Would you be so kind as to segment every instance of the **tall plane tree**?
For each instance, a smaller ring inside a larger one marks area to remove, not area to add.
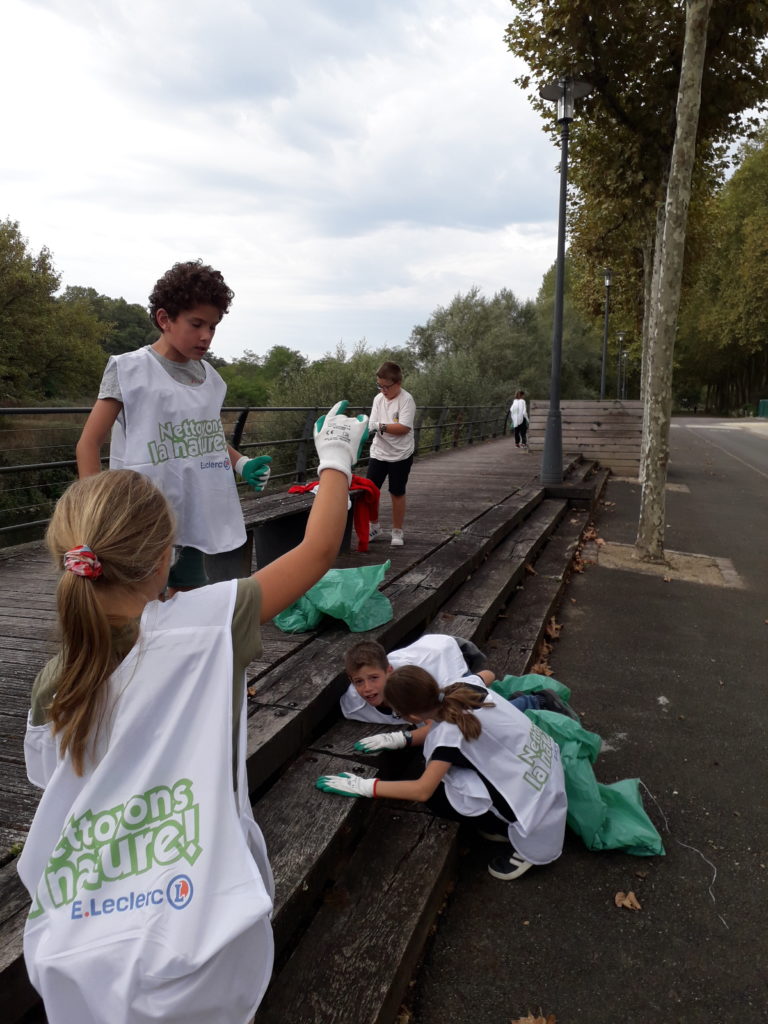
[[[573,73],[591,82],[593,89],[573,127],[569,177],[575,189],[574,218],[571,225],[576,248],[588,228],[605,239],[603,262],[641,266],[641,285],[634,290],[643,300],[643,396],[647,403],[651,364],[649,338],[654,337],[664,224],[676,124],[687,10],[700,7],[698,0],[623,0],[622,4],[595,5],[593,0],[509,0],[516,14],[507,30],[506,41],[511,51],[524,59],[531,72],[517,78],[520,85]],[[768,28],[768,4],[759,0],[712,0],[709,22],[709,36],[698,123],[699,166],[712,181],[723,168],[723,147],[751,127],[755,118],[748,112],[768,99],[768,55],[763,44]],[[550,112],[537,98],[531,97],[555,134]],[[656,545],[645,545],[644,557],[652,557],[663,545],[663,535]],[[584,248],[596,251],[598,244],[593,236]]]

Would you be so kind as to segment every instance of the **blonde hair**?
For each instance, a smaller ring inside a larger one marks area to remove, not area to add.
[[[388,678],[384,690],[384,700],[402,717],[406,715],[433,719],[455,724],[467,740],[478,739],[482,730],[481,723],[473,712],[483,706],[492,706],[491,702],[486,702],[486,694],[461,682],[454,683],[441,690],[433,676],[419,666],[403,666],[393,671]]]
[[[57,586],[57,609],[62,645],[59,672],[54,684],[55,693],[48,712],[54,735],[60,735],[61,756],[69,750],[76,774],[83,775],[85,755],[103,709],[106,682],[122,658],[114,649],[110,624],[99,597],[100,592],[123,590],[133,591],[156,570],[166,550],[173,542],[175,523],[166,499],[147,477],[131,470],[106,471],[73,483],[58,501],[46,534],[46,543],[59,569],[63,569],[65,553],[80,545],[89,545],[101,565],[101,574],[95,579],[63,571]],[[138,638],[138,623],[133,623],[132,646]]]

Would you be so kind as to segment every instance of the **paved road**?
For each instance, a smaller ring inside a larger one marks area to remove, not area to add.
[[[648,788],[647,808],[665,840],[666,857],[642,859],[619,853],[591,853],[572,835],[559,862],[506,884],[490,878],[484,867],[496,848],[467,835],[457,888],[446,908],[416,984],[412,1003],[414,1024],[507,1024],[531,1012],[555,1015],[557,1024],[757,1024],[768,1021],[768,939],[764,920],[768,874],[768,818],[766,749],[768,658],[768,423],[698,419],[675,420],[667,502],[667,548],[731,561],[726,580],[741,587],[688,582],[683,574],[657,575],[591,564],[569,584],[560,617],[564,627],[551,659],[556,676],[573,688],[575,705],[587,727],[601,734],[605,745],[595,770],[601,782],[639,776]],[[636,532],[639,486],[612,480],[598,527],[606,542],[632,543]],[[635,912],[614,906],[614,893],[633,889],[643,909]]]

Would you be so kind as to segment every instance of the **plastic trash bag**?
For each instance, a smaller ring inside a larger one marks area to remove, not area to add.
[[[557,742],[561,752],[568,804],[567,825],[581,837],[589,850],[619,849],[636,856],[661,855],[665,853],[661,837],[644,809],[637,779],[624,779],[611,784],[602,784],[596,780],[592,766],[597,759],[602,743],[599,735],[588,731],[567,716],[548,711],[529,710],[524,713]]]
[[[508,700],[513,693],[532,693],[545,689],[551,689],[562,699],[567,702],[570,700],[571,690],[566,686],[553,678],[538,674],[529,674],[521,676],[506,675],[502,680],[494,680],[488,687]]]
[[[391,620],[393,613],[391,602],[378,588],[391,564],[389,560],[382,564],[343,569],[331,569],[308,591],[294,603],[275,617],[273,621],[278,628],[287,633],[303,632],[315,628],[325,615],[343,621],[352,632],[363,632],[377,627]]]

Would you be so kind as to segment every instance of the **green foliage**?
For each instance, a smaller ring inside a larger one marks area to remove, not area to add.
[[[104,327],[82,300],[56,299],[55,294],[59,286],[59,277],[54,268],[50,252],[44,247],[36,254],[30,251],[16,221],[0,221],[0,397],[0,401],[16,403],[77,398],[92,392],[98,383],[105,360],[101,345],[106,335]]]
[[[506,404],[519,388],[534,397],[546,397],[549,392],[551,343],[554,309],[555,272],[551,268],[545,277],[536,301],[520,302],[509,289],[504,289],[488,300],[475,287],[465,295],[458,294],[447,307],[438,307],[425,325],[414,328],[410,340],[421,367],[411,389],[421,405]],[[567,261],[564,293],[562,387],[565,398],[588,398],[594,396],[596,380],[598,388],[601,337],[591,325],[580,316],[571,300],[571,277]]]
[[[706,388],[710,404],[719,411],[725,412],[751,406],[768,393],[768,178],[768,125],[762,129],[755,142],[743,145],[739,156],[740,166],[708,206],[705,236],[691,286],[687,293],[681,313],[678,356],[679,362],[675,377],[675,390],[678,398],[694,389]]]
[[[288,379],[308,366],[308,360],[298,351],[280,345],[271,347],[263,357],[249,350],[245,350],[243,356],[229,363],[222,363],[218,368],[228,387],[227,396],[227,405],[265,406],[270,404],[270,390],[274,387],[279,389]],[[297,404],[291,401],[283,404]],[[278,401],[271,404],[282,404]]]
[[[66,302],[80,300],[90,309],[100,322],[109,328],[101,346],[108,355],[119,354],[137,349],[155,341],[158,336],[158,330],[152,323],[146,309],[137,303],[129,304],[122,298],[112,298],[99,294],[93,287],[69,286],[63,292],[62,299]]]
[[[581,102],[571,129],[569,176],[572,194],[569,209],[572,258],[583,266],[574,287],[574,297],[585,316],[598,318],[602,309],[601,270],[607,264],[614,270],[614,311],[624,327],[640,337],[655,249],[657,207],[664,202],[675,130],[677,97],[685,26],[685,3],[666,0],[625,0],[620,4],[597,5],[591,0],[510,0],[514,13],[505,38],[510,50],[525,61],[530,70],[516,80],[526,90],[569,72],[591,83],[593,93]],[[768,4],[742,0],[719,0],[711,9],[699,124],[693,204],[701,204],[723,178],[727,144],[757,127],[754,111],[768,100],[768,52],[763,44],[768,30]],[[558,140],[560,126],[555,123],[553,105],[532,93],[529,98],[542,115],[554,142]],[[694,241],[699,222],[694,211],[692,225]],[[696,252],[688,253],[689,267]]]

